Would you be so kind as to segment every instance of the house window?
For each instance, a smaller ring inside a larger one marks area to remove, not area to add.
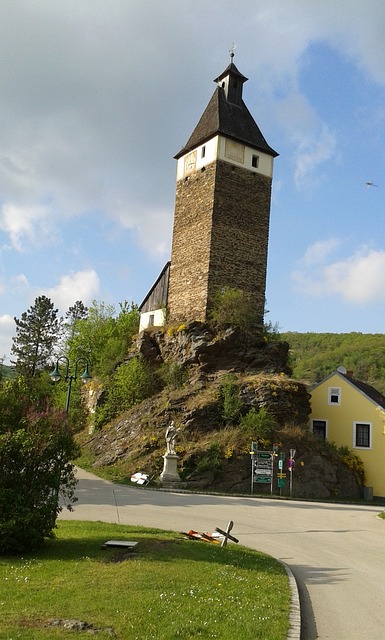
[[[354,427],[353,446],[356,448],[371,448],[371,423],[365,423],[355,422]]]
[[[154,314],[151,314],[150,313],[149,318],[148,326],[154,326]]]
[[[337,388],[329,387],[328,392],[328,404],[331,405],[340,405],[341,403],[341,388]]]
[[[312,428],[313,434],[319,438],[321,440],[326,440],[326,427],[327,425],[326,420],[312,420]]]
[[[258,168],[259,164],[259,156],[255,155],[253,155],[252,158],[252,167],[254,168]]]
[[[206,148],[204,145],[201,150],[201,158],[204,158],[206,154]]]

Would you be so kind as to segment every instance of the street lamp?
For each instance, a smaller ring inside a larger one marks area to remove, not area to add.
[[[65,410],[68,414],[71,393],[72,381],[76,381],[78,377],[77,372],[78,365],[82,360],[85,365],[84,372],[79,376],[83,383],[89,382],[93,377],[89,374],[88,366],[88,362],[85,358],[81,357],[77,358],[74,364],[73,374],[70,374],[69,370],[70,368],[70,362],[67,356],[62,356],[57,359],[56,364],[54,370],[50,374],[51,379],[54,383],[59,382],[62,376],[59,370],[59,362],[63,360],[66,364],[65,380],[68,384],[67,389],[67,393]]]

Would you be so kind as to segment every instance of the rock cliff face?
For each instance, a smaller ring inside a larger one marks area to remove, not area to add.
[[[296,468],[293,474],[294,496],[307,498],[359,497],[359,485],[351,472],[336,459],[331,460],[318,450],[318,444],[308,429],[309,402],[310,396],[305,385],[291,378],[288,363],[289,344],[277,341],[267,342],[263,339],[246,336],[231,328],[216,335],[207,325],[194,322],[173,331],[163,332],[157,331],[140,333],[129,357],[140,355],[155,368],[165,362],[172,362],[185,367],[188,373],[186,383],[178,389],[165,388],[155,396],[146,400],[91,437],[89,444],[95,467],[113,467],[119,477],[129,478],[132,473],[141,470],[158,477],[162,470],[165,442],[164,435],[169,422],[173,419],[180,430],[177,451],[180,471],[187,487],[211,490],[249,492],[251,476],[250,444],[254,434],[239,427],[239,418],[251,409],[268,411],[276,423],[275,439],[279,441],[281,449],[288,458],[290,448],[296,448]],[[221,388],[225,375],[231,373],[241,403],[238,420],[229,425],[224,422]],[[288,491],[287,487],[279,492],[284,495]]]
[[[173,330],[153,332],[141,332],[134,346],[133,353],[140,353],[149,362],[175,361],[182,365],[198,367],[201,372],[210,374],[220,371],[234,371],[240,373],[256,373],[262,371],[266,373],[292,373],[288,364],[288,355],[289,347],[288,343],[276,341],[268,342],[263,337],[243,335],[237,328],[231,327],[218,333],[205,324],[198,322],[192,322]]]

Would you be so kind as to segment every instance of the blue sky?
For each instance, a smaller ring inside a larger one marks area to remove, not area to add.
[[[275,161],[267,282],[267,318],[285,331],[384,333],[385,327],[385,3],[381,0],[338,2],[334,0],[166,0],[50,0],[15,0],[0,4],[0,355],[8,358],[15,329],[14,316],[18,317],[42,294],[49,296],[62,315],[78,299],[89,305],[93,299],[118,306],[124,300],[140,302],[170,256],[176,165],[173,157],[186,142],[215,89],[213,81],[229,63],[229,48],[235,43],[235,64],[248,79],[243,98],[270,145],[281,154]]]

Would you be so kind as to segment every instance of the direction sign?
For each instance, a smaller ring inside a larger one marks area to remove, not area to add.
[[[257,457],[262,460],[271,460],[273,456],[274,455],[270,452],[257,451]]]

